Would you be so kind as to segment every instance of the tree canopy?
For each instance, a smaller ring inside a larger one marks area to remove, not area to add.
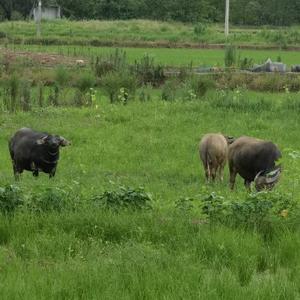
[[[139,19],[151,19],[169,21],[171,20],[185,22],[223,22],[224,18],[224,12],[225,0],[191,0],[187,1],[177,0],[77,0],[56,0],[57,4],[61,5],[64,16],[73,19],[130,19],[134,18]],[[231,23],[241,25],[288,25],[300,23],[300,0],[230,0],[230,19]],[[9,20],[17,18],[27,18],[33,5],[38,1],[34,0],[0,0],[0,20]],[[48,4],[54,0],[43,0],[43,6]]]

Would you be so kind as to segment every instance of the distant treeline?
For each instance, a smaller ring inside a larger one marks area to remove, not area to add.
[[[56,3],[61,5],[64,16],[69,18],[78,19],[103,19],[107,20],[120,19],[151,19],[169,21],[171,20],[185,22],[222,22],[224,19],[224,14],[225,0],[121,0],[59,0],[55,1],[51,0],[42,0],[44,5]],[[240,25],[288,25],[300,23],[300,0],[230,0],[230,18],[232,23]],[[7,20],[27,18],[36,0],[0,0],[0,20]]]

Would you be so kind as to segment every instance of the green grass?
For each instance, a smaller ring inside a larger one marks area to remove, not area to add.
[[[228,199],[245,199],[247,194],[239,178],[235,192],[229,192],[227,171],[224,183],[209,185],[205,184],[204,173],[199,161],[197,148],[200,137],[206,132],[221,132],[236,136],[245,134],[274,141],[282,151],[284,172],[276,191],[299,200],[300,194],[299,180],[300,160],[288,154],[300,148],[298,111],[285,108],[290,94],[260,94],[252,92],[244,92],[254,103],[263,97],[273,105],[257,111],[250,105],[242,107],[216,107],[212,102],[219,96],[214,92],[210,92],[205,99],[194,101],[176,101],[171,103],[154,100],[144,103],[134,101],[125,106],[108,104],[105,97],[97,98],[99,109],[47,108],[29,113],[0,114],[1,133],[0,144],[1,185],[14,183],[6,141],[18,128],[26,126],[59,134],[72,141],[72,146],[62,149],[56,177],[51,181],[44,173],[36,180],[27,171],[17,185],[27,194],[50,187],[58,187],[79,198],[79,207],[74,211],[39,214],[20,209],[14,217],[0,217],[0,271],[3,275],[0,284],[0,293],[3,299],[218,299],[295,299],[299,298],[300,261],[297,255],[300,244],[298,218],[286,220],[294,226],[276,226],[276,222],[266,225],[271,234],[267,239],[262,228],[247,230],[206,223],[197,214],[180,212],[174,209],[174,203],[178,198],[214,192]],[[143,186],[154,198],[154,210],[137,212],[123,211],[116,213],[95,208],[91,203],[91,196],[115,188],[120,185]]]
[[[223,29],[223,24],[213,24],[207,26],[207,30],[200,34],[196,34],[194,30],[195,25],[170,22],[164,22],[141,20],[117,21],[72,21],[63,20],[52,22],[43,22],[42,27],[42,38],[36,39],[36,28],[34,22],[4,22],[0,23],[0,31],[12,39],[18,39],[19,42],[31,43],[78,44],[91,44],[95,43],[104,45],[106,43],[129,43],[133,44],[154,43],[169,45],[176,43],[182,44],[186,43],[191,44],[203,43],[214,44],[224,44],[226,41]],[[231,27],[230,41],[240,44],[257,46],[261,45],[280,46],[295,46],[300,44],[300,38],[299,27],[294,26],[287,28],[245,28]]]
[[[220,49],[178,49],[156,48],[124,48],[129,62],[131,63],[142,58],[146,52],[155,58],[155,62],[170,66],[187,66],[192,62],[194,66],[204,65],[211,66],[224,66],[224,50]],[[30,45],[7,45],[6,48],[13,50],[19,50],[31,52],[54,53],[69,56],[85,57],[89,58],[97,56],[106,55],[115,51],[115,48],[111,47],[71,46],[52,46]],[[268,50],[248,50],[240,49],[238,52],[241,58],[252,58],[255,63],[263,63],[269,58],[276,62],[279,56],[283,62],[290,66],[291,65],[300,63],[300,51]]]

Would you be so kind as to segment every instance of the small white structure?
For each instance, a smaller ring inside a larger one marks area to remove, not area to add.
[[[44,20],[51,20],[60,19],[61,17],[61,7],[55,3],[52,4],[47,6],[42,6],[41,11],[41,19]],[[39,17],[38,5],[36,5],[32,10],[30,16],[35,20],[33,21],[38,21]]]

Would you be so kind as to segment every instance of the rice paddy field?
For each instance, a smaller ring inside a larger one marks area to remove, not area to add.
[[[16,98],[17,75],[30,78],[51,70],[38,70],[22,65],[22,72],[11,74],[9,69],[1,68],[0,108],[0,299],[297,299],[300,295],[300,261],[298,253],[300,245],[300,139],[300,104],[299,93],[285,88],[279,92],[247,90],[243,87],[231,89],[210,88],[201,96],[194,95],[188,86],[184,94],[177,94],[171,99],[163,95],[167,84],[156,87],[139,87],[127,103],[124,90],[118,90],[120,100],[112,103],[100,84],[95,84],[91,105],[83,104],[79,107],[67,101],[77,91],[66,79],[65,70],[57,72],[60,84],[60,103],[40,105],[35,101],[39,86],[34,82],[20,92],[20,106],[28,97],[31,108],[7,110],[4,105]],[[282,152],[282,175],[279,182],[272,191],[250,192],[245,189],[242,179],[238,176],[235,189],[230,192],[227,165],[223,182],[206,183],[203,168],[199,161],[198,145],[201,137],[208,132],[219,132],[236,137],[246,135],[273,141]],[[57,172],[53,179],[42,173],[35,179],[30,172],[23,172],[21,180],[15,181],[8,149],[8,142],[13,133],[21,127],[28,127],[61,135],[71,141],[71,145],[61,149]],[[223,65],[224,50],[126,48],[128,60],[132,62],[146,52],[154,55],[157,62],[172,66],[181,66],[192,62],[205,65]],[[108,48],[63,45],[59,46],[15,45],[8,44],[2,48],[18,51],[56,53],[69,57],[93,57],[112,50]],[[288,64],[295,64],[298,58],[298,52],[244,50],[243,55],[254,57],[258,61],[279,56]],[[48,97],[56,87],[49,84],[43,92]],[[17,25],[0,23],[0,31]],[[75,69],[76,73],[93,72],[87,69]]]

